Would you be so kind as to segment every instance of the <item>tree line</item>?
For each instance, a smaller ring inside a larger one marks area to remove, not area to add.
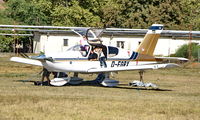
[[[5,9],[0,9],[0,24],[7,24],[30,25],[50,25],[59,26],[92,27],[98,27],[102,28],[106,27],[127,28],[131,28],[138,29],[136,28],[144,29],[148,28],[151,24],[156,23],[165,25],[165,29],[182,30],[200,30],[200,0],[4,0],[4,5]],[[0,51],[5,52],[12,51],[13,47],[13,38],[6,36],[0,36]],[[23,43],[27,42],[25,37],[17,37],[17,39],[24,40]]]
[[[191,25],[193,30],[200,30],[200,0],[30,0],[4,0],[6,3],[6,9],[1,13],[5,17],[1,18],[8,19],[11,21],[15,21],[16,24],[37,25],[52,25],[67,26],[88,27],[86,26],[95,27],[106,27],[129,28],[148,28],[151,24],[156,23],[164,24],[167,29],[175,29],[188,30]]]

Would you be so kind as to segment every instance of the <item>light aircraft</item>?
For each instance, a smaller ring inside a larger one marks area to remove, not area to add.
[[[125,71],[138,70],[140,74],[140,80],[143,81],[143,74],[144,70],[154,69],[165,68],[177,67],[179,65],[172,63],[164,63],[165,59],[169,59],[188,60],[184,58],[177,58],[157,57],[153,56],[154,50],[156,46],[158,40],[163,29],[163,25],[159,24],[153,24],[148,30],[143,40],[138,47],[136,51],[129,51],[122,49],[116,47],[103,45],[100,39],[94,33],[91,29],[87,29],[86,36],[88,44],[82,45],[77,45],[73,46],[66,51],[62,53],[52,54],[48,54],[40,56],[31,57],[31,59],[17,57],[13,57],[9,60],[13,61],[40,66],[45,67],[48,71],[61,72],[73,72],[75,73],[73,77],[62,78],[56,79],[51,80],[51,85],[57,86],[61,86],[67,83],[76,84],[80,84],[83,79],[78,77],[78,73],[89,73],[87,74],[95,73],[99,74],[96,80],[104,86],[118,86],[118,81],[109,79],[109,77],[111,72]],[[100,58],[92,59],[90,58],[93,50],[96,49],[97,57]],[[103,54],[102,60],[100,54]]]

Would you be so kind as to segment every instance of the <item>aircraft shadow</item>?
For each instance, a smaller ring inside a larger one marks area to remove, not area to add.
[[[29,82],[36,82],[33,80],[12,80],[15,82],[24,82],[22,83]]]
[[[107,88],[122,89],[128,89],[132,90],[130,89],[139,90],[143,90],[158,91],[172,91],[174,90],[166,89],[155,88],[147,87],[149,88],[143,87],[132,87],[127,85],[129,84],[119,84],[119,86],[113,87],[106,87]],[[91,81],[84,81],[80,84],[76,85],[67,84],[63,86],[88,86],[99,87],[103,87],[105,86],[103,86],[97,82],[93,80],[89,80]],[[21,82],[25,83],[27,82],[31,82],[33,83],[37,81],[29,80],[13,80],[16,82]],[[44,84],[44,86],[49,86],[46,84]],[[34,83],[33,85],[35,85]],[[54,85],[53,87],[55,87]]]
[[[104,87],[102,85],[95,81],[91,80],[92,81],[82,81],[82,83],[80,84],[74,85],[70,84],[66,84],[66,86],[89,86],[100,87]]]
[[[129,84],[119,84],[119,86],[113,87],[107,87],[105,88],[110,88],[125,89],[130,89],[139,90],[143,90],[158,91],[172,91],[174,90],[166,89],[157,88],[145,87],[132,87],[127,85]],[[77,85],[68,85],[71,86],[87,86],[102,87],[106,87],[101,85],[102,84],[97,83],[94,81],[83,81],[81,84]]]
[[[152,88],[138,87],[124,87],[118,86],[115,88],[124,89],[131,89],[140,90],[144,90],[157,91],[172,91],[174,90],[166,89],[156,88]]]
[[[118,84],[120,85],[115,88],[125,89],[129,89],[142,90],[146,90],[159,91],[172,91],[174,90],[166,89],[157,88],[149,87],[142,87],[130,86],[127,84]]]

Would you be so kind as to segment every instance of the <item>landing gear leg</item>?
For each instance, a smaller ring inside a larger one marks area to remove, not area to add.
[[[140,82],[143,82],[144,70],[140,70],[139,72],[140,78]]]
[[[96,82],[100,84],[106,77],[105,73],[99,73],[96,79],[95,80]]]
[[[73,77],[78,77],[78,73],[75,72]]]

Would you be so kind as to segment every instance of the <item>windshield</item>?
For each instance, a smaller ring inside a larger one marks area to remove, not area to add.
[[[79,51],[83,57],[86,57],[88,55],[90,48],[90,46],[88,45],[76,45],[72,47],[67,50],[68,51]]]

